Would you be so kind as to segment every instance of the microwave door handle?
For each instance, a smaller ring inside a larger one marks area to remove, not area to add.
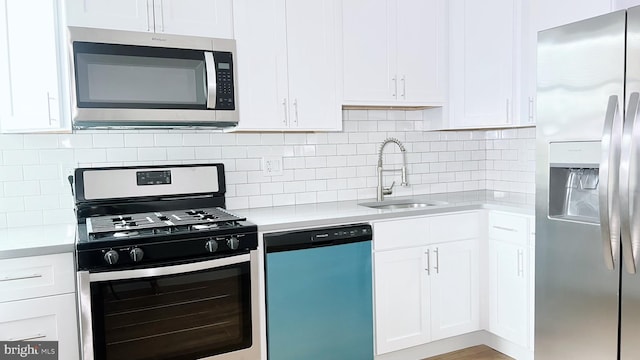
[[[204,52],[205,64],[206,79],[207,109],[215,109],[217,101],[217,76],[214,57],[212,52]]]
[[[604,258],[607,269],[613,270],[615,265],[614,260],[613,244],[617,243],[619,237],[620,221],[618,208],[618,183],[616,178],[618,174],[620,150],[618,128],[616,120],[619,116],[618,99],[618,95],[611,95],[608,101],[602,138],[601,143],[601,159],[599,171],[599,204],[600,224]]]
[[[111,281],[118,280],[144,278],[179,274],[189,272],[218,268],[231,265],[238,264],[250,261],[250,253],[240,255],[205,261],[169,266],[165,266],[150,268],[114,271],[95,273],[90,273],[89,277],[91,282]]]
[[[634,91],[630,96],[624,127],[621,148],[620,177],[620,196],[621,218],[621,231],[623,258],[626,271],[630,274],[636,274],[636,260],[638,248],[638,236],[637,225],[634,224],[633,217],[637,208],[637,199],[635,195],[635,188],[637,185],[637,172],[638,168],[634,163],[638,158],[636,154],[638,150],[638,144],[640,140],[640,127],[636,125],[637,118],[640,101],[640,93]]]

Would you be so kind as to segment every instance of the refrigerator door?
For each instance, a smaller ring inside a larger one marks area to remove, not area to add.
[[[538,56],[536,186],[536,235],[535,358],[542,360],[573,359],[618,359],[618,297],[620,262],[617,223],[608,213],[602,214],[606,224],[611,225],[613,235],[603,237],[597,214],[602,208],[597,201],[584,202],[594,209],[569,212],[555,203],[571,200],[574,194],[583,193],[586,199],[592,199],[594,193],[604,195],[605,204],[612,209],[616,209],[617,183],[604,175],[609,164],[614,181],[617,174],[616,158],[620,152],[600,152],[619,147],[624,107],[625,45],[625,12],[621,11],[541,32],[538,37]],[[606,137],[601,145],[606,118],[610,123],[616,125],[611,137]],[[599,171],[601,176],[598,180],[594,178]],[[577,205],[580,199],[573,199]]]
[[[640,188],[637,180],[640,163],[640,116],[638,103],[640,98],[640,6],[627,10],[627,51],[626,74],[626,95],[628,99],[628,111],[625,118],[625,137],[628,141],[623,148],[623,166],[621,166],[621,197],[623,205],[622,210],[628,216],[622,216],[623,236],[623,264],[622,273],[621,330],[620,359],[624,360],[637,359],[640,352],[640,343],[638,339],[640,335],[640,267],[638,261],[640,246],[640,206],[636,203],[640,202]]]

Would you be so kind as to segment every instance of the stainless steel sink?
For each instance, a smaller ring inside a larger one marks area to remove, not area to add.
[[[358,205],[376,209],[382,209],[389,210],[400,209],[419,208],[423,208],[427,207],[436,206],[446,205],[448,203],[441,201],[422,201],[414,200],[408,199],[410,200],[391,200],[378,202],[374,202],[362,203]]]

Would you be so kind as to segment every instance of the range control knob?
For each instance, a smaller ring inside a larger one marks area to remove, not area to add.
[[[212,253],[216,252],[218,248],[218,244],[215,240],[211,239],[205,243],[205,247],[207,250],[208,251]]]
[[[143,259],[144,253],[142,249],[140,248],[134,247],[136,248],[131,249],[129,253],[131,260],[133,260],[135,262],[139,262]]]
[[[238,249],[239,245],[239,241],[237,237],[238,236],[231,236],[231,238],[227,240],[227,244],[228,246],[231,250],[235,250]]]
[[[113,250],[108,250],[104,255],[104,259],[108,264],[113,265],[117,263],[119,259],[119,255],[117,251]]]

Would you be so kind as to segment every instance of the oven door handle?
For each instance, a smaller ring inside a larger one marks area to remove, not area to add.
[[[191,272],[222,267],[250,261],[250,254],[244,254],[235,256],[221,258],[213,260],[195,262],[177,265],[150,268],[93,273],[89,273],[89,282],[96,282],[120,280],[144,278],[171,275]]]

